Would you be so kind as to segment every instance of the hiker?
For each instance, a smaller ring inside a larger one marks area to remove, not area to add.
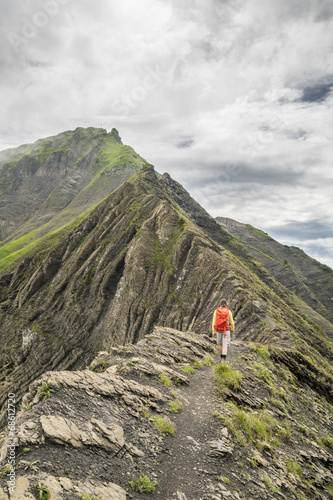
[[[233,317],[231,312],[227,306],[227,301],[222,298],[220,302],[220,306],[216,309],[214,313],[212,325],[212,329],[213,337],[216,337],[217,344],[219,345],[219,350],[221,358],[221,362],[225,361],[227,356],[228,346],[230,343],[230,326],[231,328],[231,333],[234,334],[234,324]]]

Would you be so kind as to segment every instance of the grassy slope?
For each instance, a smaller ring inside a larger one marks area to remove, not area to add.
[[[131,147],[122,145],[114,139],[113,134],[101,135],[102,129],[80,129],[80,137],[75,141],[75,131],[66,132],[55,137],[41,140],[26,155],[33,154],[39,163],[47,162],[53,154],[68,152],[68,145],[73,141],[82,143],[82,156],[76,160],[77,164],[90,152],[93,147],[98,147],[98,155],[95,167],[92,172],[91,179],[66,208],[57,213],[53,218],[44,224],[38,226],[38,221],[29,221],[15,231],[14,235],[3,241],[0,250],[0,270],[33,247],[39,240],[47,235],[52,235],[74,221],[74,227],[82,220],[82,216],[86,215],[108,194],[116,189],[125,181],[147,164]],[[25,154],[19,156],[5,166],[0,176],[0,191],[8,189],[12,186],[16,178],[16,168]],[[54,189],[41,206],[40,211],[47,211],[56,196],[56,189]]]

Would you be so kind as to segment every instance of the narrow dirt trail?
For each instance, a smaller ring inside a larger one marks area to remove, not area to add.
[[[223,463],[220,458],[211,455],[212,448],[209,442],[221,438],[222,427],[213,415],[220,407],[221,401],[213,389],[213,367],[205,367],[200,370],[196,370],[195,374],[190,375],[190,385],[176,392],[178,401],[183,405],[181,412],[171,417],[176,427],[176,436],[167,438],[167,454],[163,454],[160,462],[155,471],[158,477],[159,486],[155,492],[155,496],[165,500],[210,500],[223,498],[222,494],[227,492],[225,485],[217,481],[217,476],[223,476]],[[232,362],[234,353],[230,353],[228,362]],[[214,358],[216,363],[220,362],[219,355]],[[151,496],[140,495],[140,498],[151,498]]]

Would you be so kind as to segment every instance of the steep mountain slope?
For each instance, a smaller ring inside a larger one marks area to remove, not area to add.
[[[108,134],[102,129],[79,129],[20,149],[21,159],[12,151],[0,154],[0,171],[7,211],[3,217],[11,234],[0,250],[0,427],[8,423],[8,394],[15,393],[16,408],[22,402],[22,410],[17,416],[19,441],[16,497],[9,492],[10,500],[34,499],[38,482],[45,484],[57,500],[74,498],[104,500],[133,498],[128,481],[147,473],[158,480],[160,498],[188,500],[259,498],[328,498],[332,483],[332,463],[333,341],[333,325],[320,309],[325,305],[313,286],[310,299],[304,291],[295,295],[289,281],[267,265],[267,261],[286,259],[278,247],[253,250],[250,244],[218,223],[168,174],[160,176],[130,148],[121,144],[117,130]],[[236,340],[233,344],[232,366],[218,365],[212,370],[206,365],[216,361],[216,345],[210,338],[212,314],[222,294],[227,299],[236,321]],[[177,441],[160,433],[158,425],[176,424]],[[6,480],[7,467],[0,476],[0,500],[8,500]],[[295,262],[290,270],[307,287],[303,265]],[[4,465],[8,448],[4,431],[0,459]],[[27,204],[27,213],[23,215],[18,199]],[[205,365],[200,376],[196,372],[191,386],[191,373]],[[39,176],[47,187],[41,195]],[[81,179],[71,184],[70,178],[77,174]],[[197,464],[189,460],[188,446]],[[12,195],[13,209],[6,205]],[[67,164],[70,177],[61,169]],[[247,343],[254,340],[263,344],[257,346]],[[185,410],[173,415],[179,405]],[[214,384],[222,400],[212,391]]]
[[[325,390],[327,383],[325,376],[320,375],[323,368],[331,370],[328,362],[333,356],[332,344],[323,330],[296,307],[292,294],[270,277],[266,270],[249,255],[230,234],[220,228],[211,217],[212,223],[240,257],[234,255],[208,236],[206,232],[191,220],[165,187],[166,177],[158,179],[153,168],[146,168],[111,194],[87,216],[53,235],[38,240],[0,274],[0,341],[3,348],[0,353],[1,379],[1,404],[9,390],[21,397],[30,382],[47,370],[84,367],[98,351],[125,342],[137,342],[156,324],[184,330],[194,330],[199,333],[210,333],[212,313],[222,293],[226,296],[234,313],[240,338],[297,347],[306,355],[311,355],[310,367],[313,372],[313,384]]]
[[[231,219],[222,217],[219,217],[215,220],[230,233],[240,239],[240,241],[251,254],[282,284],[307,303],[309,306],[331,322],[333,321],[333,272],[329,267],[322,264],[306,255],[303,251],[296,247],[289,247],[279,243],[262,231],[255,228],[248,224],[243,224]]]
[[[76,130],[62,133],[56,136],[40,140],[33,144],[2,152],[0,156],[0,240],[8,239],[1,244],[11,243],[0,252],[0,258],[16,248],[62,226],[90,209],[147,163],[128,146],[123,146],[118,133],[114,128],[108,135],[106,129],[78,128]]]

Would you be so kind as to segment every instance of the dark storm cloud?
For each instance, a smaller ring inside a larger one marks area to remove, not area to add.
[[[322,239],[331,238],[333,234],[331,225],[319,219],[312,219],[305,222],[294,221],[294,220],[278,226],[271,230],[271,234],[276,238],[286,239],[311,240],[317,240]]]
[[[328,97],[331,92],[333,88],[333,82],[328,83],[319,83],[315,85],[309,86],[303,89],[303,94],[300,100],[303,102],[307,102],[311,103],[316,102],[323,102]]]

